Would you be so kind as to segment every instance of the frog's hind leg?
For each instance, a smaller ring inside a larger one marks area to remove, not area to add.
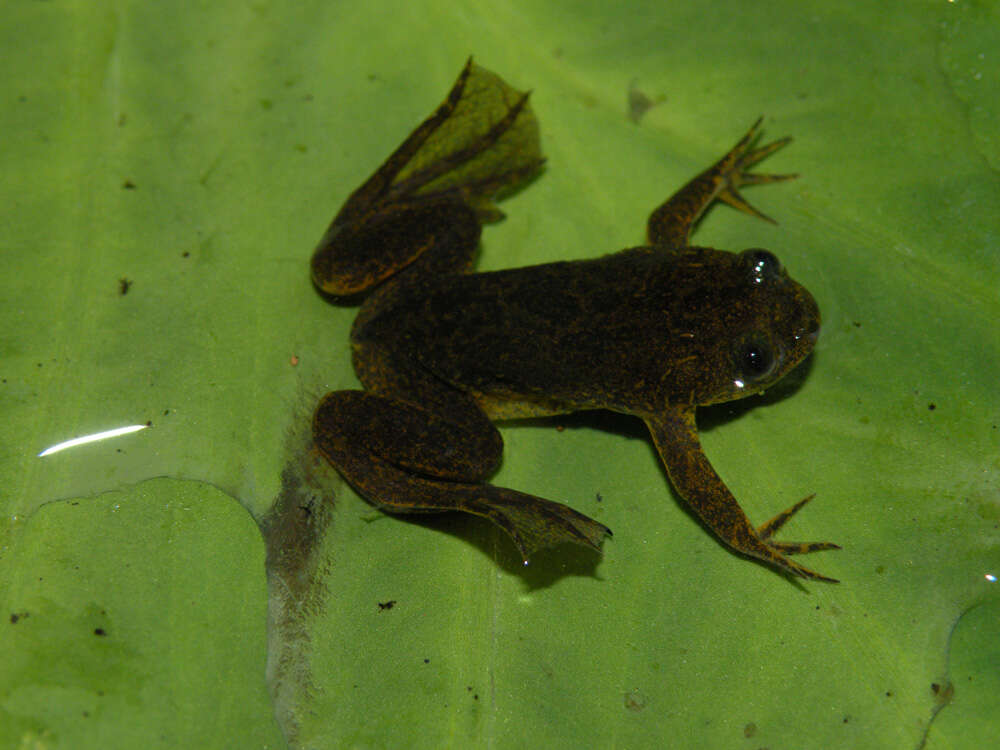
[[[492,201],[501,194],[522,185],[538,171],[544,161],[540,149],[537,123],[528,105],[528,94],[516,91],[498,77],[468,61],[446,99],[345,202],[315,249],[311,262],[313,283],[323,292],[338,297],[353,297],[364,293],[408,267],[430,251],[446,247],[446,256],[458,258],[447,265],[421,266],[425,271],[459,273],[469,269],[483,224],[503,217]]]
[[[498,465],[503,446],[498,432],[480,411],[478,418],[471,409],[459,409],[453,417],[443,417],[421,405],[365,391],[340,391],[329,393],[321,402],[314,417],[314,439],[319,450],[363,497],[387,513],[407,513],[461,511],[489,518],[511,536],[526,563],[533,550],[569,541],[598,549],[604,536],[611,534],[605,526],[561,504],[481,481]]]
[[[719,161],[686,184],[650,215],[647,230],[649,242],[654,245],[681,247],[690,244],[690,236],[697,221],[714,200],[720,200],[744,212],[773,223],[772,219],[751,206],[738,191],[741,186],[767,183],[796,178],[796,174],[758,174],[748,172],[750,168],[790,142],[789,136],[757,148],[752,148],[761,131],[763,118],[759,118],[743,138]]]
[[[448,273],[462,273],[470,268],[482,231],[473,209],[461,203],[430,203],[420,205],[407,204],[388,206],[377,216],[370,217],[365,222],[343,227],[343,231],[321,244],[313,255],[311,266],[313,283],[324,293],[339,297],[349,297],[366,292],[409,267],[418,265],[425,277]]]

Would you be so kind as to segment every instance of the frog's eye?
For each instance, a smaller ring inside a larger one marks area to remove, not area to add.
[[[781,264],[777,257],[768,250],[757,248],[745,250],[740,254],[743,263],[748,269],[753,280],[757,283],[772,281],[781,277],[784,272]]]
[[[772,373],[776,365],[777,359],[770,345],[766,341],[754,339],[744,344],[737,352],[737,360],[736,364],[741,376],[736,382],[741,388],[748,384],[754,383],[767,377]]]

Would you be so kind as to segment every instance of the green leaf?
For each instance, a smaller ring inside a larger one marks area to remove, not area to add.
[[[245,4],[223,1],[194,7],[158,3],[18,3],[5,6],[0,121],[3,142],[0,333],[0,742],[3,747],[278,747],[284,734],[297,747],[669,747],[982,748],[998,733],[996,655],[1000,527],[998,447],[1000,180],[996,172],[996,8],[988,3],[804,4],[525,3]],[[818,496],[791,524],[787,537],[832,539],[845,547],[809,560],[842,584],[799,586],[720,547],[673,495],[639,423],[599,416],[507,425],[500,484],[567,503],[614,529],[602,559],[561,547],[522,566],[508,540],[486,522],[464,517],[382,517],[312,459],[307,440],[311,409],[325,391],[356,386],[346,341],[355,309],[331,306],[310,287],[308,258],[338,206],[442,98],[468,54],[531,97],[548,163],[544,175],[502,205],[509,219],[484,231],[480,270],[595,256],[641,242],[648,210],[723,152],[763,112],[767,139],[793,134],[795,142],[768,160],[768,171],[801,173],[799,181],[747,190],[747,199],[781,223],[774,227],[722,206],[710,211],[694,239],[710,247],[768,247],[818,299],[825,325],[807,372],[761,399],[700,414],[707,455],[757,523],[812,491]],[[151,421],[134,434],[38,458],[42,449],[70,437]],[[638,90],[657,103],[635,124],[627,106]]]

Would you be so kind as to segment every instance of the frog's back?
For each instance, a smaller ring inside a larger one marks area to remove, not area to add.
[[[489,401],[539,403],[536,414],[592,407],[636,409],[637,391],[647,391],[664,376],[664,362],[672,359],[671,342],[677,342],[666,310],[675,255],[660,249],[636,248],[593,260],[557,263],[486,273],[450,277],[409,291],[375,314],[355,336],[359,339],[391,340],[394,352],[406,354],[443,380]],[[516,407],[517,414],[533,410]]]

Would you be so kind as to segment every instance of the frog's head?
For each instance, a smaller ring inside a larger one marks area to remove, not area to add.
[[[698,376],[687,380],[690,385],[688,398],[701,405],[730,401],[759,393],[777,381],[803,360],[813,350],[820,328],[820,313],[813,296],[801,285],[790,278],[777,257],[767,250],[756,248],[735,253],[691,247],[693,252],[687,265],[693,283],[687,288],[698,291],[678,313],[690,321],[690,361],[698,368]],[[695,301],[701,308],[701,314],[693,315]]]

